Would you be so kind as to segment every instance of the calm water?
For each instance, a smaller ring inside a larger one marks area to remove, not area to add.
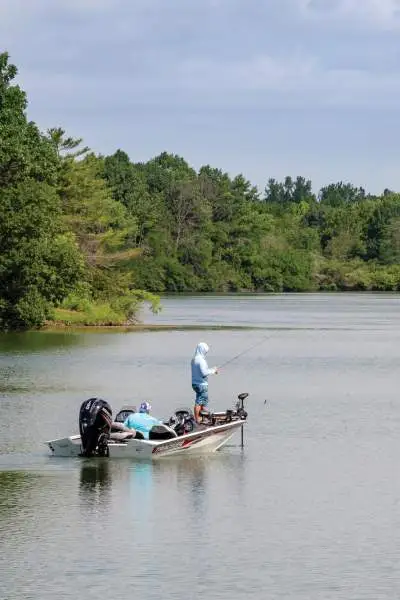
[[[355,600],[397,599],[400,593],[400,413],[399,390],[400,356],[400,295],[295,295],[289,296],[167,298],[160,316],[144,315],[150,323],[211,326],[209,331],[157,331],[122,333],[33,333],[0,337],[0,598],[9,600],[143,597],[147,599],[204,598],[216,599]],[[209,364],[221,364],[252,345],[259,344],[210,379],[212,406],[219,410],[230,406],[239,392],[249,391],[249,418],[244,452],[239,448],[239,434],[225,450],[207,459],[176,459],[153,464],[124,461],[55,459],[48,456],[42,441],[76,432],[78,408],[83,400],[96,394],[109,400],[115,412],[127,401],[151,400],[154,414],[166,418],[176,406],[193,402],[187,367],[195,345],[202,339],[210,344]],[[225,325],[260,329],[218,329]]]

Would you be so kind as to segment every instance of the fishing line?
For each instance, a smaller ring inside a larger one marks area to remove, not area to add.
[[[266,335],[268,336],[265,336],[259,341],[254,344],[243,351],[236,355],[232,358],[222,364],[218,367],[216,368],[221,368],[229,364],[238,358],[242,356],[251,350],[265,342],[265,341],[271,337],[271,335]]]

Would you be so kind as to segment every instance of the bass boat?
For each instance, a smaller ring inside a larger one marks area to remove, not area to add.
[[[142,433],[126,428],[123,423],[130,413],[136,412],[136,406],[124,406],[112,420],[112,410],[108,402],[100,398],[91,398],[82,403],[79,415],[79,428],[80,434],[45,442],[52,454],[57,457],[85,457],[100,456],[114,458],[157,459],[173,455],[187,455],[211,453],[216,451],[226,444],[236,431],[241,428],[243,447],[243,427],[247,419],[247,413],[244,407],[244,400],[248,397],[248,393],[240,393],[233,409],[220,412],[201,411],[201,423],[196,423],[192,410],[185,408],[176,410],[170,418],[161,425],[154,425],[149,433],[149,439],[145,439]]]

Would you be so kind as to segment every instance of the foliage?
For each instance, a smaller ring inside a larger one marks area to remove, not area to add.
[[[51,305],[60,301],[76,283],[83,274],[83,262],[73,236],[63,231],[58,197],[54,189],[47,184],[29,179],[14,185],[0,190],[0,297],[2,301],[0,309],[0,324],[2,329],[11,329],[40,326],[46,317]]]
[[[5,329],[40,327],[52,312],[54,306],[60,305],[66,297],[73,295],[88,307],[97,302],[99,306],[103,305],[102,316],[92,315],[95,321],[105,319],[106,305],[110,307],[107,318],[131,320],[147,293],[135,290],[131,273],[126,267],[127,262],[141,253],[136,243],[138,223],[123,204],[112,197],[112,192],[104,177],[104,161],[81,146],[82,140],[67,137],[63,128],[51,128],[43,135],[34,123],[28,121],[26,115],[27,102],[25,93],[12,81],[17,74],[16,66],[9,64],[7,52],[0,56],[0,328]],[[156,310],[157,298],[148,297],[152,307]]]
[[[26,116],[27,100],[25,93],[13,82],[17,72],[4,52],[0,57],[0,328],[40,327],[49,316],[67,322],[99,324],[135,322],[144,301],[156,312],[159,308],[158,293],[232,291],[278,292],[321,290],[400,290],[400,195],[386,188],[381,196],[373,196],[347,182],[330,183],[314,194],[311,181],[301,176],[287,176],[282,182],[269,178],[263,194],[241,174],[232,176],[210,165],[203,166],[197,171],[180,156],[164,152],[146,162],[134,163],[121,148],[110,156],[98,156],[59,127],[50,128],[44,135]]]

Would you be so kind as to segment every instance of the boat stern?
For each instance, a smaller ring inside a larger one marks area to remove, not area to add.
[[[80,436],[77,435],[50,441],[46,441],[45,444],[50,450],[52,455],[58,457],[78,457],[81,453],[81,441]]]

